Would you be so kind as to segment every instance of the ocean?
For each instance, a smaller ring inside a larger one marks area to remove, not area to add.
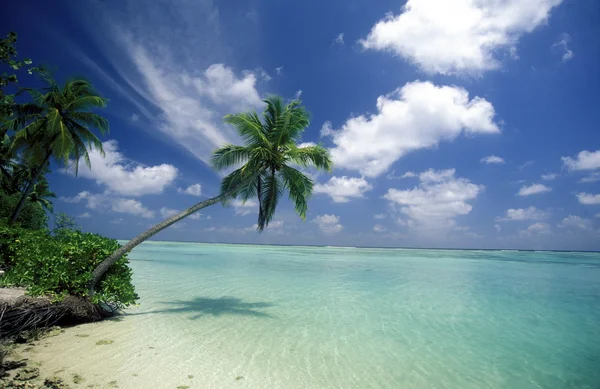
[[[223,245],[165,242],[146,242],[129,254],[140,304],[115,320],[71,328],[49,340],[32,355],[45,372],[85,377],[80,387],[117,385],[122,388],[457,388],[525,388],[600,388],[600,254],[588,253],[396,249]]]

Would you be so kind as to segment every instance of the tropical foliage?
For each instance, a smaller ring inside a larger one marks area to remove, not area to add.
[[[10,150],[23,150],[23,155],[32,165],[31,177],[22,193],[21,199],[11,218],[15,222],[21,209],[29,197],[39,179],[49,164],[51,156],[66,165],[72,161],[72,168],[77,174],[80,158],[90,167],[88,148],[95,148],[103,152],[102,143],[90,129],[95,128],[104,133],[108,131],[108,120],[90,110],[105,107],[107,101],[96,92],[86,79],[74,79],[67,81],[61,88],[49,74],[40,71],[41,78],[49,85],[41,91],[30,89],[31,102],[15,105],[11,116],[3,122],[1,130],[8,132],[13,131],[15,135]]]
[[[161,222],[133,239],[111,255],[95,269],[90,285],[91,292],[105,272],[126,253],[155,234],[201,209],[219,202],[226,203],[236,198],[246,201],[252,198],[258,198],[259,206],[257,227],[260,232],[272,221],[281,196],[287,191],[300,217],[305,219],[308,208],[307,202],[312,193],[313,179],[296,168],[314,168],[327,171],[331,170],[332,164],[328,151],[319,145],[298,147],[302,134],[310,122],[308,113],[297,99],[286,105],[280,97],[271,97],[265,100],[266,105],[262,120],[256,112],[243,113],[225,116],[225,121],[233,126],[244,141],[244,146],[226,145],[215,151],[212,160],[213,167],[218,171],[236,168],[222,180],[221,191],[218,196],[198,203],[180,213]]]
[[[120,247],[117,241],[94,234],[63,228],[57,231],[52,235],[46,230],[35,231],[0,223],[0,267],[6,270],[6,274],[0,278],[0,286],[25,286],[31,296],[49,295],[58,301],[68,295],[83,297],[88,296],[88,285],[92,270],[107,256]],[[137,298],[131,281],[132,271],[127,265],[128,261],[126,257],[122,257],[118,262],[114,264],[99,284],[97,290],[92,299],[93,303],[106,304],[114,308],[118,308],[134,304]]]

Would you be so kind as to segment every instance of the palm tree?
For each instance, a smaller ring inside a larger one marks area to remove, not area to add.
[[[46,178],[42,176],[35,185],[28,199],[31,203],[35,203],[39,204],[42,208],[51,213],[53,213],[53,204],[50,198],[56,198],[56,194],[50,190],[49,184]]]
[[[41,92],[34,90],[28,90],[34,102],[16,105],[12,116],[2,124],[2,131],[15,131],[13,148],[22,149],[27,158],[35,162],[31,174],[31,178],[23,190],[21,198],[11,218],[11,223],[16,220],[25,202],[30,195],[36,183],[48,166],[51,156],[67,165],[73,157],[73,165],[76,175],[80,158],[84,159],[88,167],[90,167],[88,148],[96,148],[103,154],[102,143],[89,128],[96,128],[102,133],[108,132],[108,121],[101,116],[90,111],[95,108],[105,108],[107,101],[96,92],[88,81],[84,79],[71,79],[61,88],[51,76],[44,72],[40,72],[42,79],[49,85]]]
[[[202,209],[219,202],[225,203],[237,197],[244,201],[257,197],[259,202],[258,223],[258,231],[263,231],[273,218],[280,197],[287,190],[298,214],[304,219],[308,210],[307,201],[312,194],[313,180],[292,166],[311,167],[327,171],[331,171],[332,163],[328,151],[319,145],[310,146],[301,148],[296,145],[305,129],[309,124],[309,115],[299,101],[295,100],[285,105],[280,97],[271,97],[265,100],[266,106],[262,121],[256,112],[244,113],[226,116],[225,121],[233,126],[244,141],[245,146],[225,145],[214,152],[212,159],[212,166],[219,171],[242,165],[222,179],[220,194],[215,197],[198,203],[172,217],[166,219],[133,239],[121,247],[108,257],[93,271],[89,286],[90,293],[94,293],[94,288],[108,269],[125,254],[144,241],[173,224]]]

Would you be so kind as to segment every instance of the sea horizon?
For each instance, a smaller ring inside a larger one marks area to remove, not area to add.
[[[305,245],[291,244],[263,243],[242,243],[236,242],[232,243],[224,242],[214,242],[166,240],[149,239],[144,242],[167,243],[184,243],[199,244],[222,245],[260,246],[304,247],[341,248],[353,249],[351,248],[380,249],[417,250],[461,251],[504,251],[527,252],[546,252],[569,253],[600,253],[600,250],[570,250],[536,249],[497,248],[471,248],[433,247],[385,246],[349,246],[327,245],[319,245],[303,244]],[[131,239],[125,239],[115,238],[122,244],[127,242]]]

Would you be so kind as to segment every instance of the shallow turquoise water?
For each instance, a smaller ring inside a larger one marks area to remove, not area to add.
[[[120,382],[122,387],[141,387],[145,375],[169,388],[172,376],[196,375],[196,387],[339,388],[600,388],[600,256],[592,253],[560,253],[326,248],[218,245],[152,242],[141,245],[131,255],[141,307],[130,312],[115,331],[146,345],[153,344],[154,356],[128,357],[124,348],[121,356],[140,373],[136,382]]]

